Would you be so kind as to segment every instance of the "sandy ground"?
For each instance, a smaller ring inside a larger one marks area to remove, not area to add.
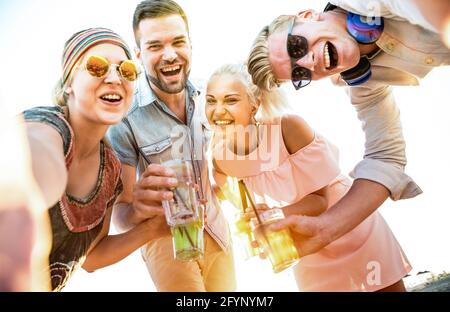
[[[446,273],[442,273],[437,275],[429,272],[423,274],[422,281],[414,285],[408,285],[408,277],[404,279],[407,286],[408,291],[415,292],[450,292],[450,274]]]

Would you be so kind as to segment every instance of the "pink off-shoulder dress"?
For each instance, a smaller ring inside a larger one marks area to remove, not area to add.
[[[274,200],[290,204],[300,201],[303,197],[328,185],[330,195],[329,208],[349,190],[351,181],[340,173],[337,148],[320,135],[316,133],[312,142],[293,154],[289,154],[283,140],[280,122],[281,118],[277,118],[270,123],[261,126],[262,138],[257,148],[246,156],[238,156],[224,146],[223,142],[216,145],[213,149],[214,160],[218,170],[228,176],[243,179],[250,192],[261,196],[265,195]],[[412,269],[402,249],[385,221],[379,212],[374,212],[356,228],[316,253],[302,258],[298,265],[293,268],[297,284],[300,291],[375,291],[391,285],[403,278]]]

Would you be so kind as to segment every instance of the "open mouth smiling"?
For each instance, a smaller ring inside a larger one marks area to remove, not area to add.
[[[160,72],[165,76],[174,76],[180,73],[182,66],[180,65],[171,65],[169,66],[165,66],[160,69]]]
[[[232,124],[234,122],[231,120],[215,120],[214,123],[215,125],[220,126],[224,126]]]
[[[327,41],[324,46],[323,52],[324,60],[324,65],[326,69],[327,70],[331,70],[337,67],[338,63],[338,55],[336,47],[331,43],[332,42]]]
[[[113,104],[121,101],[123,97],[119,94],[118,93],[110,92],[111,93],[107,93],[99,97],[103,100],[110,103],[114,103]]]

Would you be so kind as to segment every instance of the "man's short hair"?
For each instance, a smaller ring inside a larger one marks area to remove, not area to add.
[[[188,20],[184,11],[175,1],[169,0],[144,0],[136,7],[133,18],[133,29],[137,46],[139,47],[140,39],[138,33],[139,25],[142,20],[169,16],[172,15],[178,15],[182,17],[185,23],[187,31],[189,32]]]

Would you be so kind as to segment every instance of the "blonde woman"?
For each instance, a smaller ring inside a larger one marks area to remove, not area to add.
[[[301,117],[292,115],[283,115],[284,99],[279,90],[262,91],[253,84],[245,67],[240,65],[225,65],[216,71],[209,80],[206,95],[206,112],[208,120],[216,129],[213,147],[213,159],[215,179],[219,186],[226,187],[226,177],[230,176],[243,180],[251,194],[269,197],[277,201],[287,203],[282,209],[288,219],[298,215],[311,216],[320,215],[346,194],[352,183],[340,173],[337,149],[321,135],[313,131]],[[380,214],[376,211],[357,227],[337,240],[322,242],[326,247],[308,256],[304,256],[301,236],[293,235],[299,255],[303,256],[299,264],[293,267],[298,288],[303,291],[405,291],[402,279],[411,268],[399,244]]]

